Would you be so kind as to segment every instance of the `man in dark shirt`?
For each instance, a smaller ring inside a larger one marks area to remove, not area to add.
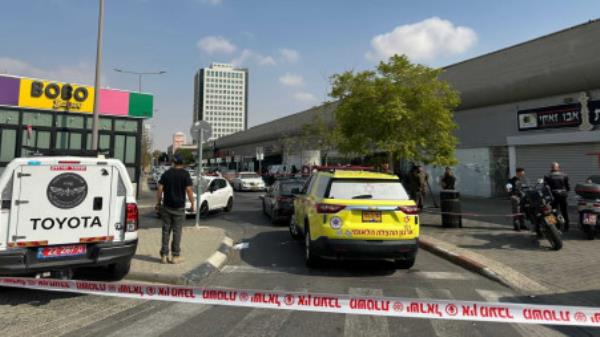
[[[444,175],[442,177],[441,181],[441,185],[442,189],[450,190],[454,190],[455,188],[456,177],[454,175],[450,167],[446,167]]]
[[[192,185],[193,185],[191,177],[189,173],[184,167],[184,163],[182,157],[175,155],[173,162],[174,166],[165,172],[160,178],[156,194],[157,202],[156,208],[159,210],[161,218],[163,222],[162,232],[161,263],[169,263],[177,264],[183,262],[183,258],[180,256],[181,252],[180,246],[183,224],[185,220],[185,203],[186,193],[192,205],[192,211],[195,206]],[[169,261],[169,244],[171,233],[173,231],[173,239],[171,245],[172,258]]]
[[[549,187],[551,189],[554,200],[553,204],[553,208],[559,209],[565,221],[564,228],[562,228],[563,232],[567,232],[569,229],[569,221],[567,197],[570,190],[570,186],[568,177],[565,173],[561,172],[559,164],[555,162],[551,165],[551,170],[550,174],[544,177],[544,181]]]
[[[513,225],[515,231],[519,231],[522,229],[527,229],[524,222],[524,217],[521,213],[521,191],[524,185],[527,185],[527,180],[525,176],[525,170],[520,167],[516,169],[516,175],[509,180],[506,186],[506,189],[510,196],[513,218]]]

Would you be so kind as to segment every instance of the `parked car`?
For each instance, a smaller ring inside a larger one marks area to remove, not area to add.
[[[263,213],[268,216],[273,224],[280,222],[288,224],[294,211],[293,200],[294,196],[292,192],[295,189],[301,189],[305,181],[301,179],[284,179],[280,180],[277,180],[272,186],[267,189],[267,193],[264,195],[262,203]]]
[[[0,176],[1,207],[0,216],[0,275],[34,275],[49,272],[69,277],[75,268],[86,267],[102,267],[114,279],[121,279],[127,274],[138,243],[138,209],[132,182],[125,167],[120,160],[91,157],[62,157],[49,157],[20,158],[12,160]]]
[[[409,197],[396,175],[363,171],[339,170],[315,172],[305,184],[301,191],[294,191],[298,194],[294,200],[294,214],[290,222],[290,234],[295,239],[305,238],[305,261],[308,266],[316,266],[322,258],[379,259],[393,259],[398,268],[407,269],[414,265],[418,247],[419,225],[418,209],[413,201]]]
[[[233,186],[236,191],[264,191],[266,188],[265,182],[263,180],[259,175],[253,172],[239,172],[236,176],[231,182]]]
[[[204,217],[208,215],[210,211],[223,210],[228,213],[233,208],[234,196],[233,190],[230,184],[222,177],[215,175],[202,175],[202,193],[200,201],[200,214]],[[186,196],[185,212],[187,216],[194,216],[196,212],[192,212],[192,205]],[[197,199],[196,186],[194,183],[194,198]]]

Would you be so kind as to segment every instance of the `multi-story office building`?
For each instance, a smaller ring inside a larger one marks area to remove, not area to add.
[[[236,68],[232,65],[219,63],[212,63],[210,67],[201,69],[195,74],[194,89],[194,122],[198,120],[203,120],[210,123],[213,128],[212,140],[247,129],[248,99],[248,70]]]

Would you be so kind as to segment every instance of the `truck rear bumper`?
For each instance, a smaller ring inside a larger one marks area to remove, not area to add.
[[[132,259],[135,254],[138,242],[136,240],[123,243],[112,243],[90,244],[87,247],[87,252],[85,256],[69,258],[71,257],[49,260],[39,260],[37,257],[37,248],[22,248],[5,251],[0,252],[0,275],[20,275],[72,268],[103,266],[121,262],[125,262]]]

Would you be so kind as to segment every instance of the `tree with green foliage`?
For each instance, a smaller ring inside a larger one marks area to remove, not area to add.
[[[191,164],[195,162],[195,158],[194,157],[195,150],[191,149],[185,149],[179,148],[175,151],[174,155],[178,155],[181,156],[185,164]]]
[[[446,82],[439,79],[442,70],[412,63],[404,56],[395,55],[386,62],[381,61],[374,71],[353,72],[349,71],[332,76],[332,88],[330,96],[339,101],[335,113],[335,118],[341,134],[339,150],[348,153],[366,154],[381,151],[389,152],[395,157],[428,164],[443,165],[455,164],[455,148],[458,141],[453,132],[456,127],[452,112],[460,103],[459,93]]]
[[[303,126],[300,133],[300,137],[303,139],[302,143],[312,149],[319,150],[326,166],[328,164],[328,159],[330,152],[336,149],[339,145],[341,136],[339,128],[335,126],[332,121],[327,121],[322,111],[317,111],[312,122],[304,125]]]

